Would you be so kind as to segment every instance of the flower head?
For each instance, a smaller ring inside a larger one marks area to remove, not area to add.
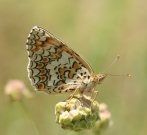
[[[88,129],[92,128],[95,124],[95,123],[99,118],[99,109],[98,102],[94,101],[93,103],[93,101],[89,99],[84,97],[84,96],[77,95],[67,100],[66,101],[57,103],[55,109],[56,118],[56,122],[61,125],[62,128],[67,129],[78,131],[84,129]]]
[[[13,100],[20,100],[24,97],[27,97],[28,98],[32,96],[32,93],[28,90],[23,82],[19,80],[12,80],[8,81],[8,82],[5,87],[5,91],[4,91],[6,95],[11,96],[9,97]]]

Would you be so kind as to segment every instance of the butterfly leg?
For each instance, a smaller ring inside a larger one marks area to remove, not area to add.
[[[77,90],[76,88],[70,96],[69,95],[69,99],[70,101],[79,90],[79,88],[77,88]]]
[[[70,103],[70,102],[74,96],[75,96],[76,99],[77,97],[75,95],[79,90],[79,88],[76,88],[72,93],[71,95],[70,93],[70,96],[68,98],[65,106],[68,107]]]
[[[96,91],[94,87],[90,92],[90,94],[88,96],[87,93],[83,94],[83,97],[87,99],[91,100],[91,102],[92,104],[95,100],[98,94],[98,93],[97,89]]]
[[[64,84],[60,86],[57,88],[59,92],[60,89],[61,93],[71,92],[71,93],[68,99],[72,99],[77,92],[80,91],[80,84],[75,84],[69,83],[71,84]]]
[[[94,101],[96,98],[98,94],[98,93],[97,89],[96,91],[94,87],[91,92],[91,96],[92,100]],[[93,97],[94,98],[92,98],[92,97]]]
[[[98,95],[98,91],[93,91],[93,93],[95,93],[93,98],[92,101],[93,102],[94,102]]]

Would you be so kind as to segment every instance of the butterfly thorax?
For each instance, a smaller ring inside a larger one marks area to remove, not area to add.
[[[101,84],[104,79],[106,78],[107,74],[95,74],[97,75],[93,75],[90,79],[89,83],[83,83],[82,87],[80,91],[83,92],[90,92],[98,85],[96,84]]]

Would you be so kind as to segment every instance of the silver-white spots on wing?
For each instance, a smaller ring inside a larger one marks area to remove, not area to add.
[[[26,46],[28,54],[29,61],[28,68],[28,73],[30,80],[32,84],[36,89],[36,90],[45,91],[50,94],[51,93],[60,93],[71,92],[77,89],[80,89],[81,91],[93,89],[95,85],[93,82],[94,81],[93,72],[90,66],[75,52],[61,41],[59,40],[50,33],[43,29],[43,28],[36,26],[34,26],[31,30],[27,39]]]

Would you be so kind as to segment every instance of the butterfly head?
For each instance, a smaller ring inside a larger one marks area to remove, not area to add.
[[[94,75],[93,80],[99,84],[107,77],[107,74],[104,74],[100,73],[96,75]]]

